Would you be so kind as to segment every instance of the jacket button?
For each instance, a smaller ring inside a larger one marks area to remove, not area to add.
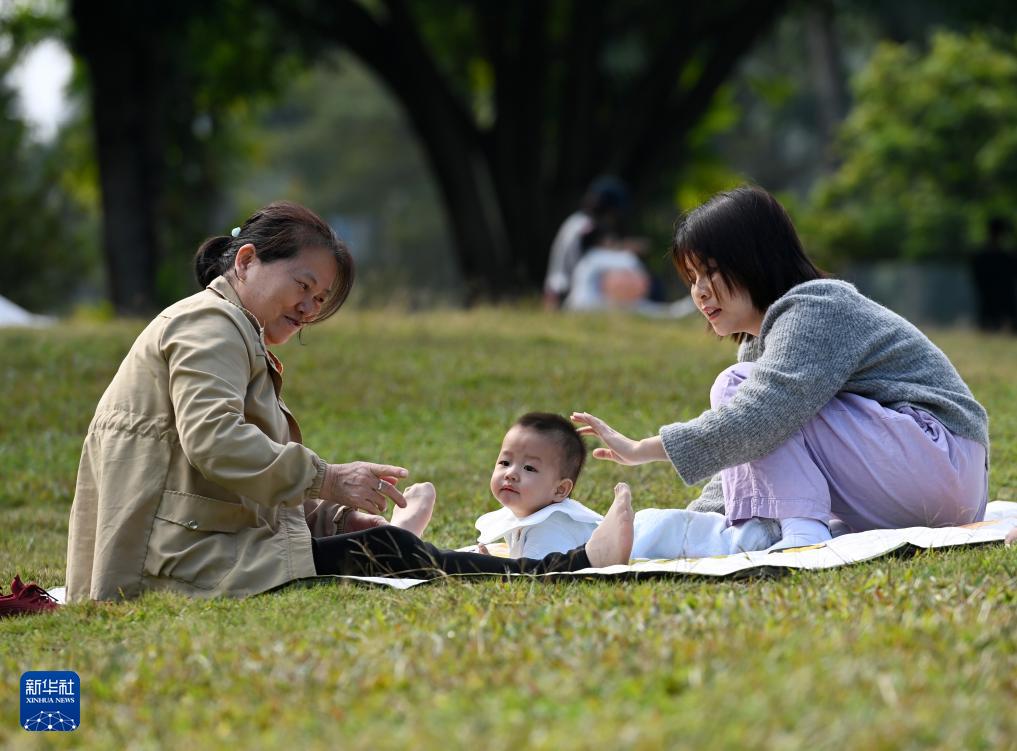
[[[194,520],[191,520],[186,523],[186,527],[192,530],[196,530],[199,526],[198,522]]]

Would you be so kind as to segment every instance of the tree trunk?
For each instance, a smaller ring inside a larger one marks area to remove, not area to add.
[[[471,88],[468,78],[449,73],[447,56],[428,47],[424,30],[455,19],[445,15],[453,5],[420,3],[411,7],[431,17],[414,18],[409,0],[380,0],[371,4],[350,0],[257,0],[258,9],[275,13],[279,35],[310,51],[328,43],[345,46],[377,74],[401,104],[420,141],[437,182],[454,240],[456,257],[471,298],[499,298],[541,284],[552,235],[595,175],[610,170],[628,181],[637,196],[679,160],[687,135],[735,64],[778,13],[786,0],[746,0],[692,10],[664,2],[648,5],[619,2],[520,0],[510,4],[476,0],[468,5],[474,29],[486,47],[458,60],[485,60],[493,74],[495,121],[479,123],[471,104],[459,98]],[[196,0],[167,3],[72,0],[71,11],[77,27],[75,45],[88,64],[103,196],[105,248],[113,303],[120,313],[142,314],[153,308],[159,251],[157,221],[163,213],[168,148],[180,149],[193,104],[182,62],[195,69],[192,51],[180,44],[189,23],[203,13]],[[620,74],[610,61],[608,40],[641,40],[643,64]]]
[[[454,249],[470,300],[502,297],[518,290],[519,280],[513,268],[511,248],[493,174],[478,129],[447,86],[419,37],[403,0],[386,0],[383,13],[376,16],[354,0],[337,0],[315,6],[312,14],[284,0],[266,0],[284,23],[312,38],[324,35],[354,53],[382,80],[402,107],[419,139],[437,182],[454,240]]]
[[[100,175],[103,213],[103,244],[111,300],[118,314],[146,315],[155,307],[155,274],[158,258],[157,212],[163,189],[163,151],[166,147],[160,121],[164,67],[161,61],[160,35],[151,33],[151,19],[139,17],[136,4],[128,0],[97,3],[86,0],[73,0],[70,10],[76,27],[73,45],[88,65],[93,124]]]
[[[842,63],[835,27],[835,8],[828,0],[809,7],[806,13],[806,24],[811,75],[819,106],[820,131],[824,146],[824,169],[829,173],[835,170],[837,165],[832,147],[837,129],[847,114],[849,103],[846,78]]]
[[[419,135],[443,197],[446,214],[455,239],[455,250],[462,276],[467,286],[467,297],[470,302],[485,298],[496,299],[518,293],[521,286],[521,278],[512,261],[512,254],[502,208],[486,158],[480,150],[466,142],[456,140],[450,131],[421,125],[412,114],[411,119]]]
[[[453,106],[440,106],[443,95],[436,79],[419,63],[375,67],[403,107],[429,162],[442,196],[447,218],[455,240],[455,251],[470,300],[503,297],[519,292],[521,279],[512,261],[513,255],[503,206],[489,159],[474,128]]]

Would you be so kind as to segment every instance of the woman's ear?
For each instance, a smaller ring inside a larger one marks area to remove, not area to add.
[[[256,258],[255,246],[250,243],[246,243],[238,249],[234,261],[234,271],[237,277],[240,281],[244,281],[251,264]]]

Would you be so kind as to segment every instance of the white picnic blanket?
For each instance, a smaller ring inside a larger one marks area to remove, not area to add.
[[[536,578],[555,580],[567,578],[635,578],[701,576],[721,579],[755,575],[778,574],[790,569],[820,570],[844,566],[871,560],[894,553],[905,554],[925,549],[972,546],[1003,541],[1009,531],[1017,526],[1017,502],[993,501],[988,504],[984,521],[958,527],[931,528],[919,527],[891,530],[873,530],[842,535],[820,545],[786,550],[779,552],[756,551],[708,558],[656,560],[633,560],[630,564],[540,575]],[[372,577],[340,577],[402,589],[407,589],[433,580],[376,578]]]
[[[894,553],[907,554],[919,550],[970,546],[1002,542],[1011,529],[1017,528],[1017,502],[993,501],[988,504],[984,521],[958,527],[931,528],[919,527],[891,530],[875,530],[838,536],[823,544],[771,553],[764,550],[708,558],[656,560],[633,560],[630,564],[540,575],[540,579],[593,578],[711,577],[721,579],[758,575],[775,575],[791,569],[816,570],[834,568],[871,560]],[[311,584],[325,583],[335,580],[348,580],[367,585],[376,585],[399,589],[409,589],[418,585],[446,579],[424,579],[336,576],[305,579],[300,583]],[[64,600],[64,587],[48,590],[59,602]],[[475,576],[503,576],[479,574]]]

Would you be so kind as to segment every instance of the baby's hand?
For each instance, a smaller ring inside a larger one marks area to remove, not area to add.
[[[489,551],[486,546],[482,543],[477,543],[477,552],[486,555],[490,555]]]

